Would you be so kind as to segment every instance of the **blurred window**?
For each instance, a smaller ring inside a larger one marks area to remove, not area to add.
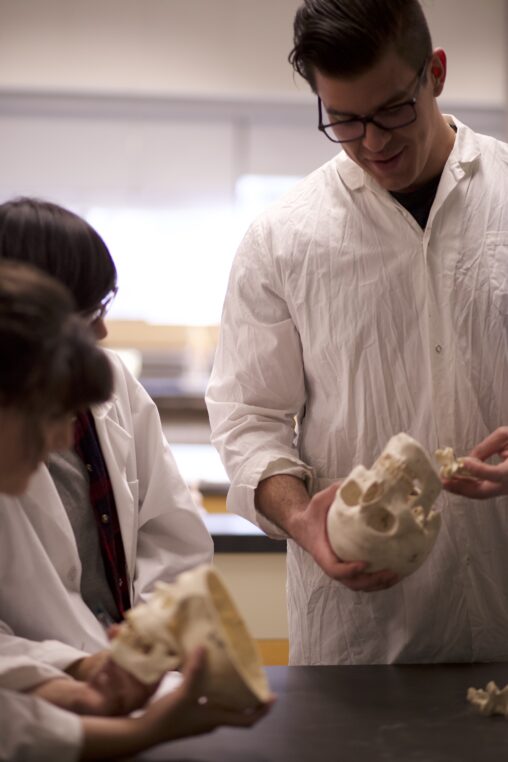
[[[293,176],[245,175],[239,178],[235,188],[234,202],[231,206],[184,208],[175,209],[94,207],[84,211],[84,215],[105,239],[117,266],[119,287],[118,295],[108,315],[109,319],[130,320],[141,320],[149,323],[192,326],[218,325],[232,261],[237,247],[250,222],[261,212],[299,179]]]

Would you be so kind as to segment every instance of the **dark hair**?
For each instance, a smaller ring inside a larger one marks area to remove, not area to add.
[[[295,70],[315,89],[315,69],[329,76],[346,78],[360,75],[375,65],[391,46],[416,72],[432,52],[432,43],[428,25],[418,0],[305,0],[296,13],[294,24],[294,46],[289,55],[289,61]]]
[[[113,380],[111,367],[105,354],[97,345],[91,330],[75,313],[75,306],[71,296],[65,288],[52,278],[30,267],[16,263],[0,262],[0,404],[5,407],[16,407],[25,410],[34,417],[66,415],[108,399],[112,392]]]
[[[97,232],[82,218],[61,206],[48,202],[31,198],[19,198],[0,205],[0,258],[29,263],[57,279],[69,289],[74,298],[78,312],[92,311],[116,286],[117,277],[116,268],[106,245]]]

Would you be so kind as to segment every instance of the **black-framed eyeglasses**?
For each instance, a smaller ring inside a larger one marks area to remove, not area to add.
[[[335,143],[345,143],[361,139],[365,136],[367,124],[371,123],[381,129],[389,131],[407,126],[417,120],[416,103],[419,90],[423,82],[429,58],[426,58],[421,68],[416,75],[417,79],[413,95],[410,99],[381,109],[370,116],[363,117],[355,115],[344,114],[344,118],[324,125],[322,118],[323,109],[321,100],[318,95],[318,110],[319,116],[318,129],[325,134],[328,139]]]
[[[103,319],[109,310],[118,292],[118,287],[114,287],[101,301],[95,309],[81,313],[82,317],[88,324],[92,324],[98,320]]]

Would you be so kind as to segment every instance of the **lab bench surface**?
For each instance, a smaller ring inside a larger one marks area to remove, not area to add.
[[[268,537],[256,526],[239,516],[232,514],[213,513],[202,516],[213,539],[215,553],[286,553],[286,542],[282,540],[275,540]]]
[[[251,729],[221,729],[211,734],[164,745],[135,759],[181,762],[491,762],[508,759],[508,721],[501,717],[484,717],[475,712],[466,699],[468,686],[483,687],[492,679],[501,687],[508,682],[508,664],[476,664],[468,665],[273,667],[267,669],[270,685],[278,700],[269,715]]]

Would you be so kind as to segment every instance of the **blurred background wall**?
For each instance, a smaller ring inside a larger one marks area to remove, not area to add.
[[[111,343],[141,349],[143,365],[137,363],[150,391],[160,399],[187,389],[186,396],[200,398],[206,381],[230,265],[236,246],[250,220],[281,192],[333,155],[336,148],[316,130],[316,103],[305,82],[294,76],[286,59],[292,42],[292,19],[300,0],[0,0],[0,199],[28,193],[56,200],[87,216],[109,243],[119,271],[120,292],[111,314]],[[449,74],[441,106],[482,131],[504,138],[507,133],[506,43],[508,28],[505,0],[423,0],[435,42],[448,52]]]

